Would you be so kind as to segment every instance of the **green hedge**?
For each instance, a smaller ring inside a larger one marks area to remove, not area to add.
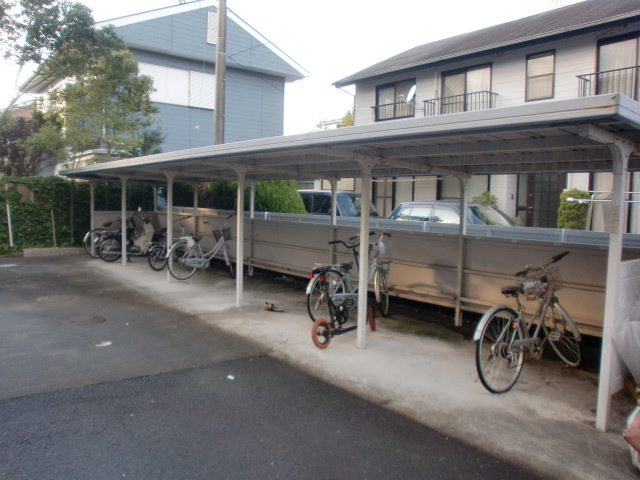
[[[60,177],[0,177],[0,203],[2,210],[0,217],[0,254],[18,254],[25,248],[79,246],[89,228],[90,218],[90,191],[88,182],[68,180]],[[95,186],[95,210],[120,210],[121,188],[119,183],[100,183]],[[130,184],[127,188],[127,210],[135,210],[140,207],[146,210],[153,210],[153,187],[145,185]],[[7,204],[10,209],[14,248],[9,247]]]

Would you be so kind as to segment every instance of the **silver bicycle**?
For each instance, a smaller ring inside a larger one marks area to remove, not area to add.
[[[352,283],[350,272],[355,262],[347,262],[339,265],[319,265],[312,270],[311,278],[307,287],[307,309],[312,323],[321,318],[329,320],[337,316],[339,323],[343,324],[350,318],[357,305],[358,289]],[[373,282],[376,302],[382,315],[386,317],[389,313],[389,294],[388,279],[391,261],[384,258],[389,253],[384,241],[392,236],[387,232],[382,232],[379,237],[368,245],[370,262],[367,279],[367,283]],[[360,235],[355,235],[346,242],[341,240],[332,241],[328,244],[341,244],[347,249],[352,251],[357,266],[359,257]],[[371,231],[370,236],[376,234]]]
[[[556,291],[562,287],[557,270],[549,267],[570,253],[565,252],[549,258],[541,267],[528,266],[522,271],[515,274],[519,277],[525,277],[524,281],[517,285],[503,287],[502,292],[505,296],[516,298],[517,309],[502,305],[495,306],[485,313],[475,330],[474,337],[476,344],[476,366],[479,377],[486,390],[498,394],[508,392],[516,383],[520,375],[526,353],[536,360],[541,358],[545,343],[549,344],[561,360],[569,366],[576,367],[580,363],[581,355],[580,343],[581,336],[572,318],[556,297]],[[538,302],[536,310],[527,322],[525,316],[525,307],[520,298]]]
[[[179,237],[181,241],[171,246],[167,256],[167,267],[171,275],[178,280],[186,280],[190,278],[195,274],[197,270],[202,270],[208,268],[212,259],[220,252],[221,252],[232,279],[235,275],[234,266],[231,259],[229,246],[227,242],[231,239],[231,235],[230,228],[220,226],[211,230],[217,243],[210,251],[204,253],[200,241],[203,237],[199,236],[186,235]],[[225,226],[227,220],[233,216],[233,214],[225,218]],[[209,224],[206,220],[204,223]]]

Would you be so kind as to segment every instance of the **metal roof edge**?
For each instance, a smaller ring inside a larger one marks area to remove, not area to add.
[[[328,149],[332,147],[353,145],[362,142],[408,138],[420,136],[435,136],[445,134],[462,134],[502,128],[510,129],[534,127],[542,125],[557,126],[598,121],[609,118],[622,120],[640,126],[640,104],[620,94],[602,95],[499,108],[488,110],[410,119],[348,127],[332,130],[276,137],[270,137],[163,153],[102,163],[61,171],[61,175],[82,177],[95,173],[153,164],[161,171],[163,163],[204,159],[230,159],[235,155],[258,155],[285,149],[308,148]]]

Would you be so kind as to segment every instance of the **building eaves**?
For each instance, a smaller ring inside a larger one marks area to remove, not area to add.
[[[401,71],[424,67],[441,62],[486,53],[500,49],[514,48],[520,45],[536,41],[549,40],[560,35],[575,34],[609,24],[614,24],[635,19],[640,21],[640,2],[636,0],[586,0],[586,1],[491,27],[425,44],[411,49],[335,82],[333,85],[339,88],[353,84],[363,80]]]

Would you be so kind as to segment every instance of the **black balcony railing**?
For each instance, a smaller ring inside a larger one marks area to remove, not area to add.
[[[375,121],[380,121],[404,118],[412,117],[415,116],[415,101],[413,100],[409,102],[398,102],[373,106],[374,117]]]
[[[621,93],[636,100],[640,100],[638,76],[640,72],[640,66],[631,67],[599,72],[578,76],[579,82],[579,96],[583,97],[611,93]]]
[[[490,109],[495,108],[496,100],[498,94],[487,91],[479,91],[470,93],[451,96],[440,98],[432,99],[424,101],[424,112],[425,116],[433,116],[441,114],[445,114]]]

